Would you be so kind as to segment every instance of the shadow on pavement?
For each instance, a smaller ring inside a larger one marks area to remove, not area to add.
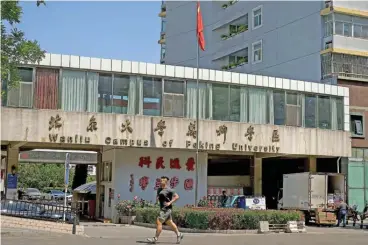
[[[161,242],[157,241],[155,244],[175,244],[177,243],[169,242]],[[150,244],[154,244],[153,243],[152,243],[145,241],[136,241],[136,243]]]

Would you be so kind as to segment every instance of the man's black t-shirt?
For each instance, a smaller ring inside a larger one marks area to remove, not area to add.
[[[163,210],[172,209],[172,205],[165,207],[165,203],[170,202],[172,199],[175,193],[176,192],[172,189],[168,187],[164,188],[160,188],[157,190],[157,194],[160,205],[160,209]]]

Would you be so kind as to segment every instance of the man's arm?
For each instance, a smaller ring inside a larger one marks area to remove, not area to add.
[[[173,192],[173,196],[171,202],[170,200],[170,204],[172,204],[178,200],[179,199],[179,195],[175,192]]]

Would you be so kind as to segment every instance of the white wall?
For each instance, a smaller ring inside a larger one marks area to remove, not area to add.
[[[196,171],[187,171],[185,163],[186,163],[188,158],[193,157],[195,160],[195,151],[164,150],[144,149],[115,149],[115,157],[113,179],[113,187],[115,191],[115,201],[117,201],[117,195],[120,194],[120,200],[132,200],[135,195],[146,200],[155,201],[156,199],[156,190],[154,190],[156,179],[162,176],[166,176],[170,178],[177,176],[179,179],[179,183],[175,189],[180,197],[176,204],[178,206],[182,206],[195,203],[195,182],[191,191],[184,190],[184,182],[186,178],[191,178],[195,181],[196,175]],[[200,167],[198,170],[199,181],[198,182],[198,198],[207,195],[207,153],[200,153]],[[139,161],[140,157],[147,157],[149,156],[152,162],[149,169],[147,166],[139,167]],[[170,169],[170,158],[178,158],[181,166],[180,170],[174,169]],[[145,190],[142,190],[139,184],[139,179],[144,176],[149,177],[149,184]],[[165,169],[156,170],[156,159],[162,156],[164,160]],[[130,184],[130,175],[134,174],[134,188],[133,192],[129,192]]]

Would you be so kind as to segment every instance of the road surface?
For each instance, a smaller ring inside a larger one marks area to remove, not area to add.
[[[367,245],[368,237],[368,230],[333,228],[310,228],[308,233],[302,234],[270,234],[266,235],[258,234],[186,234],[181,244],[188,245],[198,244],[205,245],[216,245],[231,244],[235,245],[256,244],[289,245],[309,245],[313,244],[320,245],[344,245],[348,244],[361,245]],[[107,244],[112,245],[128,245],[145,244],[145,239],[155,234],[153,229],[137,227],[85,227],[86,237],[53,233],[43,234],[42,232],[34,233],[25,231],[23,232],[17,231],[13,232],[9,231],[2,231],[2,244],[7,245],[38,245],[42,244],[63,245],[78,245],[82,244],[95,245]],[[175,237],[172,232],[164,231],[157,244],[175,244]]]

